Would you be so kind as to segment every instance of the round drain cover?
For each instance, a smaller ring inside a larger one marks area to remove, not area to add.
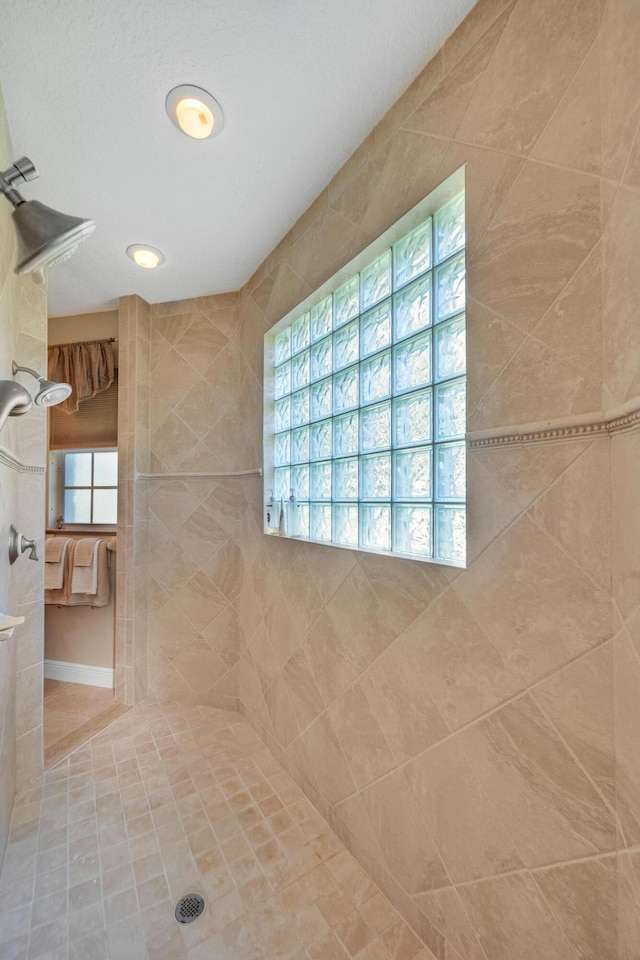
[[[175,910],[175,919],[182,924],[187,924],[192,922],[198,918],[204,911],[205,907],[204,899],[198,894],[191,893],[184,896],[178,901]]]

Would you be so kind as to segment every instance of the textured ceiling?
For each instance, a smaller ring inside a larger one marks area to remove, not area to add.
[[[299,0],[36,0],[5,5],[0,50],[3,89],[15,156],[28,155],[40,170],[40,179],[24,187],[24,195],[69,213],[94,218],[98,229],[71,260],[50,272],[50,313],[60,315],[107,309],[120,296],[135,293],[154,303],[236,289],[243,284],[467,13],[475,0]],[[178,83],[190,83],[206,88],[222,103],[226,125],[220,137],[198,142],[182,136],[163,112],[166,93]],[[167,263],[153,272],[140,271],[125,255],[125,247],[137,241],[161,248]]]

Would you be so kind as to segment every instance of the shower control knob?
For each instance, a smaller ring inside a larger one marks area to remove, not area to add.
[[[35,539],[31,539],[27,538],[18,531],[12,523],[10,528],[9,541],[9,556],[10,564],[13,565],[20,555],[29,550],[29,559],[38,561],[37,549]]]
[[[29,550],[29,559],[31,560],[38,561],[37,547],[35,539],[29,539],[22,535],[21,540],[21,552],[24,553]]]

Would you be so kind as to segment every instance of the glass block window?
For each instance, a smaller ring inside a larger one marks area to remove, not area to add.
[[[301,539],[458,565],[465,564],[465,206],[463,189],[418,220],[413,212],[407,232],[387,231],[393,238],[381,248],[380,240],[307,301],[270,332],[265,384],[273,386],[273,413],[265,414],[265,492],[279,502],[296,496],[294,533]],[[273,522],[265,524],[266,532],[276,532]]]

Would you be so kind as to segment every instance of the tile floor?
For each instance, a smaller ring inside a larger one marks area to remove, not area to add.
[[[114,690],[75,683],[69,683],[57,680],[44,679],[44,731],[45,751],[114,703]]]
[[[0,960],[280,960],[433,960],[433,956],[413,934],[239,714],[202,707],[156,704],[131,710],[52,769],[17,799],[0,888]],[[179,927],[172,915],[177,898],[189,892],[200,892],[208,903],[205,913],[191,925]]]

